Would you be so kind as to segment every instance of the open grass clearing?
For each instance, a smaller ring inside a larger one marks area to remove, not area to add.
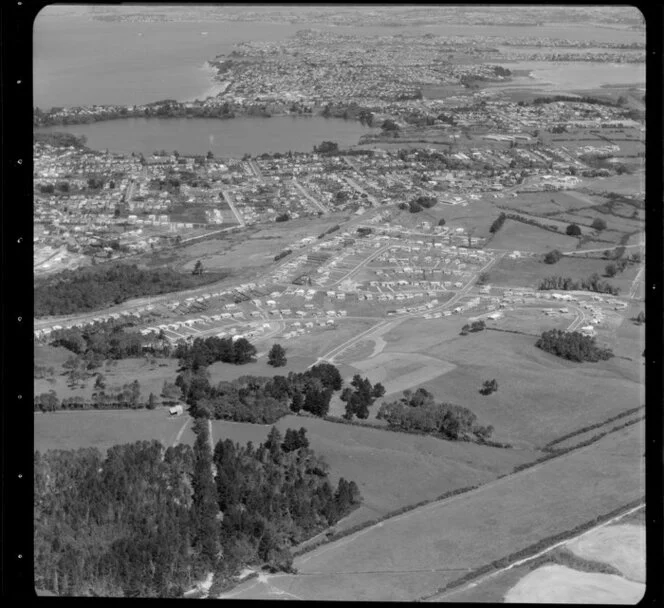
[[[158,400],[162,389],[164,381],[174,382],[177,375],[177,360],[158,358],[151,364],[147,358],[135,358],[112,361],[108,360],[85,381],[82,389],[79,384],[73,387],[68,386],[68,377],[62,373],[67,370],[62,367],[64,352],[68,353],[67,358],[74,355],[65,349],[40,346],[35,348],[35,353],[40,352],[39,357],[35,357],[36,365],[38,360],[44,361],[40,364],[55,367],[54,383],[45,378],[34,380],[34,390],[37,395],[54,389],[59,399],[78,396],[90,401],[93,391],[97,373],[101,373],[104,377],[107,385],[107,393],[115,388],[119,389],[125,384],[138,380],[140,384],[141,394],[141,400],[147,402],[150,393],[154,393]]]
[[[500,286],[539,288],[540,283],[543,278],[555,275],[566,277],[570,277],[576,281],[587,278],[595,272],[601,275],[609,261],[577,256],[564,256],[556,264],[547,264],[543,262],[541,256],[514,259],[503,258],[494,264],[489,271],[491,285]],[[573,248],[561,251],[573,251]]]
[[[574,363],[554,356],[535,347],[536,337],[516,334],[488,331],[461,336],[457,333],[466,320],[457,316],[429,322],[428,336],[437,336],[437,324],[441,329],[447,326],[453,336],[438,339],[438,343],[418,344],[419,332],[414,331],[408,336],[404,336],[397,346],[399,352],[419,351],[457,366],[451,371],[420,385],[435,395],[435,399],[465,406],[476,414],[481,425],[492,424],[495,429],[493,438],[498,441],[506,441],[520,447],[539,446],[584,426],[596,423],[641,403],[642,385],[641,367],[638,363],[617,358],[597,363]],[[496,378],[500,389],[489,397],[478,393],[483,381]],[[384,353],[387,357],[393,349],[386,333],[387,346]],[[404,323],[399,330],[404,332],[408,329]]]
[[[446,219],[446,226],[451,230],[458,228],[463,228],[467,231],[474,230],[473,236],[487,238],[490,234],[489,229],[492,223],[499,215],[500,211],[493,203],[482,200],[473,201],[469,200],[467,206],[438,204],[429,209],[425,209],[418,213],[411,213],[407,211],[400,211],[391,222],[408,227],[419,228],[422,221],[427,221],[436,226],[441,218]]]
[[[333,600],[411,600],[431,594],[469,569],[474,569],[536,543],[539,539],[564,532],[641,496],[644,490],[643,451],[643,427],[608,437],[592,445],[525,471],[521,474],[499,480],[468,493],[406,513],[296,558],[297,575],[281,575],[269,579],[273,585],[302,599]],[[243,597],[254,597],[249,590]]]
[[[52,449],[61,449],[66,450],[90,447],[95,447],[103,452],[114,445],[156,439],[166,447],[172,445],[185,423],[190,426],[191,420],[188,416],[170,417],[167,408],[158,407],[154,410],[105,410],[63,411],[34,414],[34,449],[43,452]]]
[[[544,253],[556,249],[563,251],[568,250],[573,250],[578,242],[577,238],[553,232],[531,225],[508,219],[487,246],[492,249],[515,250],[527,252]],[[559,223],[548,218],[540,221],[545,224]]]
[[[554,603],[599,604],[636,604],[644,597],[645,585],[627,580],[616,575],[599,573],[581,572],[565,566],[555,564],[541,567],[525,576],[505,595],[505,603]]]

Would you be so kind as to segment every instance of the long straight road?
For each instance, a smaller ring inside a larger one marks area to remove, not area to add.
[[[245,227],[245,223],[241,215],[237,210],[232,199],[232,198],[226,189],[222,189],[221,191],[224,198],[234,214],[237,220],[241,227]]]
[[[296,180],[298,179],[293,178],[292,182],[295,187],[317,208],[324,214],[330,213],[329,212],[326,207],[325,207],[309,193],[305,190],[303,186]]]

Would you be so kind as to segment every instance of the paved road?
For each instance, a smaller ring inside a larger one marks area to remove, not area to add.
[[[293,185],[316,207],[325,215],[330,212],[317,200],[309,193],[308,193],[295,177],[292,181]]]
[[[232,199],[232,198],[226,189],[221,189],[222,195],[234,214],[240,226],[244,227],[245,223],[241,215],[237,210]]]
[[[379,203],[376,198],[368,193],[356,182],[351,178],[344,175],[340,176],[354,189],[361,194],[364,194],[374,207],[378,207]]]

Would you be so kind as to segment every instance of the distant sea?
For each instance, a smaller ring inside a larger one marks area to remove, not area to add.
[[[218,55],[229,53],[236,43],[244,41],[278,41],[286,39],[299,30],[311,27],[339,32],[370,35],[427,32],[447,36],[561,37],[576,40],[620,41],[631,42],[645,39],[639,32],[616,30],[598,27],[564,27],[556,25],[535,28],[508,26],[461,26],[442,24],[420,27],[338,27],[319,24],[302,24],[247,22],[163,22],[145,23],[96,21],[83,16],[55,16],[55,7],[49,7],[39,14],[34,25],[34,104],[44,110],[56,106],[117,104],[128,105],[146,103],[166,98],[184,100],[206,97],[214,88],[205,62]]]
[[[51,17],[39,15],[34,24],[33,96],[35,106],[46,109],[56,106],[68,106],[116,104],[129,105],[147,103],[167,98],[179,101],[204,97],[212,89],[211,70],[206,69],[206,62],[218,55],[229,53],[235,44],[242,41],[276,41],[289,37],[302,27],[289,24],[226,22],[198,23],[194,22],[144,23],[95,21],[82,17]]]

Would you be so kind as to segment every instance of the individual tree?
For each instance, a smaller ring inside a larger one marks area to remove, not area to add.
[[[152,410],[156,408],[157,404],[157,400],[154,394],[151,392],[149,396],[147,405],[147,409]]]
[[[386,391],[385,387],[380,383],[377,383],[373,385],[372,396],[375,400],[384,396]]]
[[[645,313],[644,311],[640,311],[637,316],[636,319],[637,324],[640,324],[638,325],[645,323]]]
[[[480,286],[487,284],[490,280],[490,274],[487,272],[483,272],[479,274],[477,281],[477,285]]]
[[[594,229],[598,231],[602,231],[606,229],[607,225],[605,220],[601,218],[595,218],[590,226]]]
[[[579,226],[573,223],[569,225],[568,225],[566,229],[566,234],[570,236],[581,236],[582,232]]]
[[[293,395],[290,406],[291,411],[295,413],[299,413],[302,408],[304,404],[304,398],[301,392],[297,391]]]
[[[562,258],[562,254],[559,250],[555,249],[546,254],[544,257],[544,262],[548,264],[554,264],[558,262]]]
[[[203,263],[199,260],[195,263],[195,265],[192,274],[197,275],[202,275],[204,271]]]
[[[618,272],[618,269],[615,264],[608,264],[605,268],[605,275],[610,278],[614,277]]]
[[[443,218],[441,218],[438,222],[438,226],[444,226],[446,224],[446,220]]]
[[[268,364],[274,367],[281,367],[287,365],[287,360],[285,350],[282,346],[278,344],[274,344],[270,350],[268,356]]]
[[[95,381],[94,388],[102,390],[106,388],[106,383],[105,378],[102,373],[98,373]]]

